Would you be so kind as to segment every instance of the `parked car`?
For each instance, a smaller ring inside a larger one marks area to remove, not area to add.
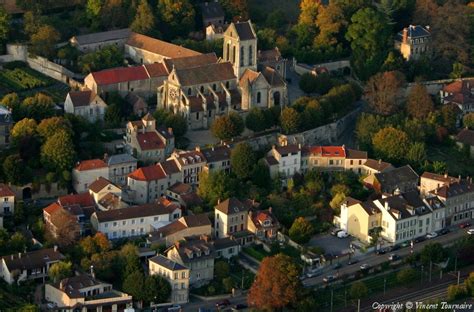
[[[370,268],[371,267],[367,264],[365,263],[361,265],[360,268],[362,270],[366,270]]]
[[[312,269],[308,270],[308,272],[306,274],[307,277],[310,278],[321,275],[322,273],[322,269],[316,268],[317,269]]]
[[[447,228],[444,228],[438,231],[439,236],[440,235],[444,235],[449,233],[451,231]]]
[[[395,261],[401,258],[396,254],[392,253],[394,254],[390,254],[389,258],[388,256],[389,261]]]
[[[334,228],[331,232],[330,234],[334,236],[337,236],[338,232],[342,231],[342,230],[338,228]]]
[[[381,255],[386,254],[387,250],[387,248],[379,248],[376,252],[377,255]]]
[[[469,227],[470,225],[471,227],[471,223],[469,222],[466,222],[459,224],[459,227],[464,229],[465,228]]]
[[[400,245],[392,245],[394,246],[387,247],[387,252],[395,251],[400,249],[401,248]]]
[[[216,308],[218,309],[227,307],[231,305],[230,301],[227,299],[223,299],[225,300],[220,301],[217,303],[216,304]]]
[[[419,243],[425,241],[427,237],[425,236],[422,236],[418,237],[414,239],[414,243]]]
[[[358,263],[358,260],[356,259],[350,259],[347,264],[350,265],[357,263]]]
[[[179,305],[174,305],[172,306],[167,308],[166,311],[169,312],[180,312],[182,311],[182,307]]]
[[[245,309],[246,309],[249,307],[245,304],[237,304],[233,306],[232,309],[233,311],[237,311]]]
[[[336,278],[337,277],[333,275],[329,275],[323,278],[323,282],[328,283],[334,281]]]
[[[341,268],[342,266],[343,265],[339,262],[337,263],[333,266],[333,270],[334,268],[335,270]]]
[[[429,239],[436,238],[438,235],[438,233],[434,232],[432,232],[428,234],[427,233],[426,238]]]
[[[337,235],[338,238],[345,238],[349,236],[347,232],[342,230],[338,232]]]
[[[467,230],[467,234],[472,235],[474,235],[474,228],[469,229]]]

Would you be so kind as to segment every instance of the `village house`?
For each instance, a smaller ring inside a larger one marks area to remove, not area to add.
[[[395,168],[389,163],[385,162],[384,163],[381,159],[377,160],[372,159],[368,158],[365,162],[362,167],[362,174],[367,176],[368,177],[373,176],[374,174],[383,172],[388,171]]]
[[[170,283],[171,289],[171,303],[176,304],[181,304],[189,302],[190,271],[188,268],[178,263],[167,258],[162,255],[158,255],[148,260],[148,267],[150,275],[158,275],[166,279]]]
[[[467,155],[472,158],[474,157],[474,130],[464,129],[457,134],[455,138],[456,144],[461,151],[466,151]]]
[[[447,174],[441,175],[429,172],[424,172],[420,178],[420,193],[424,196],[429,196],[430,192],[439,188],[442,186],[451,184],[452,183],[456,183],[460,179],[452,177]]]
[[[64,111],[68,113],[83,117],[90,122],[100,121],[104,119],[104,115],[107,108],[107,105],[97,94],[90,90],[83,90],[81,91],[70,91],[67,96],[64,105]]]
[[[238,256],[241,250],[241,246],[238,241],[230,237],[224,237],[226,238],[213,239],[212,243],[215,249],[216,254],[216,258],[223,258],[227,260],[228,260],[233,257]]]
[[[262,240],[274,240],[277,236],[277,234],[280,228],[280,225],[277,219],[273,213],[271,207],[266,210],[258,210],[250,209],[248,216],[247,227],[250,232],[254,233],[257,239]]]
[[[166,191],[166,197],[176,201],[180,203],[181,207],[186,210],[196,206],[202,205],[203,201],[197,194],[193,189],[191,185],[179,182],[177,182],[169,187]]]
[[[98,209],[101,210],[107,210],[125,208],[129,205],[122,201],[122,189],[108,180],[103,177],[99,177],[97,180],[92,183],[89,187],[89,192],[93,197]]]
[[[109,210],[105,211],[98,211],[92,214],[91,219],[92,226],[95,231],[104,233],[110,239],[114,239],[141,236],[145,235],[160,228],[181,217],[181,210],[178,205],[171,203],[167,205],[160,203],[153,203],[137,206],[131,206],[127,208]]]
[[[58,282],[47,283],[44,288],[45,294],[45,299],[49,302],[53,303],[60,311],[69,312],[107,311],[122,311],[131,306],[133,301],[131,296],[127,294],[113,289],[112,284],[106,283],[96,279],[94,275],[92,276],[85,274],[81,274],[71,277],[65,278]]]
[[[220,202],[214,207],[215,222],[214,223],[215,238],[221,238],[230,237],[235,239],[241,245],[245,245],[254,241],[254,234],[248,230],[248,218],[249,210],[259,205],[251,200],[241,201],[236,198],[232,197]]]
[[[453,82],[444,86],[440,92],[440,96],[442,104],[454,104],[465,114],[472,112],[474,112],[474,79],[470,78],[465,78]]]
[[[283,58],[277,46],[273,49],[269,50],[263,50],[265,51],[259,50],[258,53],[257,58],[259,70],[266,68],[264,67],[269,67],[275,69],[284,80],[286,78],[287,64],[287,59]]]
[[[10,132],[12,128],[14,123],[12,118],[11,115],[11,111],[4,106],[0,105],[0,147],[3,147],[9,145],[10,141]]]
[[[202,153],[206,161],[206,165],[204,169],[209,172],[222,171],[228,173],[231,171],[230,160],[231,153],[231,149],[229,145],[216,145],[218,146],[213,146],[209,148],[203,149],[196,147],[197,151]]]
[[[374,174],[374,180],[371,186],[376,192],[380,193],[393,194],[397,191],[403,193],[404,193],[419,189],[418,188],[419,175],[408,165],[406,165],[401,167],[379,173]]]
[[[167,59],[178,58],[199,55],[200,53],[180,46],[147,36],[132,32],[125,44],[125,53],[135,62],[141,64],[147,64],[160,63]]]
[[[208,283],[214,278],[214,271],[215,249],[208,236],[202,237],[187,237],[184,241],[179,241],[165,251],[167,258],[190,269],[190,274],[189,285],[193,287],[198,287]]]
[[[111,92],[117,92],[123,97],[132,92],[147,98],[153,96],[156,92],[157,87],[161,86],[168,75],[162,63],[154,63],[154,64],[150,64],[128,67],[122,67],[107,69],[101,71],[93,72],[87,75],[84,80],[84,85],[95,93],[104,96]]]
[[[203,154],[197,150],[192,151],[177,151],[173,152],[171,156],[168,160],[174,161],[176,164],[180,172],[182,172],[183,177],[181,182],[192,185],[199,185],[199,175],[204,169],[206,165],[206,160]]]
[[[308,170],[315,168],[321,171],[329,171],[329,172],[350,170],[361,175],[363,166],[367,160],[367,152],[349,149],[343,145],[341,146],[314,146],[304,147],[308,150],[302,158],[302,163],[306,164]],[[303,161],[307,159],[307,163]]]
[[[210,235],[212,234],[212,226],[207,214],[199,214],[195,215],[183,216],[167,225],[162,227],[155,231],[150,233],[147,240],[150,244],[157,245],[161,245],[163,244],[168,247],[181,240],[187,237],[193,236]]]
[[[90,184],[96,180],[100,177],[108,178],[109,174],[109,169],[107,165],[103,160],[99,159],[94,159],[90,160],[85,160],[80,162],[73,168],[72,173],[72,182],[74,190],[78,193],[87,192]]]
[[[334,216],[334,224],[341,229],[346,231],[349,234],[357,238],[362,242],[371,243],[371,238],[372,230],[381,226],[381,217],[382,215],[380,211],[372,201],[362,202],[348,196],[341,205],[340,212],[340,216]]]
[[[300,172],[301,166],[301,145],[290,144],[290,145],[279,146],[273,145],[271,150],[267,153],[266,163],[270,166],[275,166],[276,169],[270,169],[270,173],[277,174],[271,177],[273,178],[278,174],[284,177],[291,178],[295,174]]]
[[[126,41],[131,33],[130,29],[126,28],[124,29],[120,29],[114,30],[74,36],[68,41],[72,46],[77,48],[80,52],[86,53],[93,52],[101,49],[107,46],[114,45],[122,49]]]
[[[2,204],[1,208],[0,215],[11,215],[14,213],[15,207],[15,194],[8,185],[4,184],[5,183],[0,183],[0,199]]]
[[[170,186],[175,184],[175,183],[183,181],[183,172],[179,170],[179,168],[174,160],[168,160],[157,164],[140,168],[129,174],[127,183],[128,193],[128,198],[133,202],[139,204],[150,203],[165,195],[166,191]]]
[[[171,153],[174,149],[175,144],[174,137],[172,130],[164,131],[166,130],[158,131],[156,125],[156,121],[151,114],[147,113],[140,121],[131,121],[127,123],[125,142],[126,149],[128,153],[135,156],[139,160],[147,163],[164,161]]]
[[[127,184],[127,176],[131,173],[137,169],[137,160],[129,154],[125,153],[124,154],[110,155],[105,154],[104,160],[107,164],[109,171],[108,177],[111,182],[119,186],[123,186]]]
[[[205,26],[206,40],[208,41],[212,41],[216,40],[223,39],[225,30],[228,28],[229,24],[225,24],[221,26],[216,26],[212,24],[206,27]]]
[[[66,258],[55,248],[41,249],[24,253],[20,253],[4,256],[1,259],[1,266],[0,275],[5,282],[10,285],[14,283],[17,283],[28,280],[41,279],[44,281],[48,276],[48,272],[51,265]]]
[[[430,54],[432,49],[431,45],[432,41],[430,27],[428,26],[424,27],[419,25],[410,25],[409,27],[405,27],[402,31],[397,34],[395,41],[395,49],[400,51],[402,55],[407,61],[420,59],[423,55]]]
[[[449,226],[469,222],[473,219],[474,203],[474,186],[472,183],[472,178],[464,179],[459,178],[457,182],[443,185],[434,190],[430,191],[430,194],[440,199],[446,207],[446,226]]]

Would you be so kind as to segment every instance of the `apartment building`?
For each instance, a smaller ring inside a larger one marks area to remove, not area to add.
[[[430,191],[430,193],[440,199],[446,207],[446,226],[469,222],[473,219],[474,203],[474,186],[472,183],[472,178],[468,179],[460,179],[457,182],[442,186],[434,190]]]
[[[127,176],[131,173],[137,169],[137,159],[130,155],[125,153],[126,154],[109,155],[105,155],[105,161],[109,169],[109,173],[108,178],[111,182],[117,185],[122,186],[126,185],[127,181]]]
[[[148,260],[149,275],[158,275],[166,279],[170,283],[171,287],[171,302],[174,304],[183,304],[189,302],[190,271],[189,269],[181,264],[163,256],[164,255],[158,255],[154,257]]]
[[[199,174],[203,171],[206,166],[206,159],[202,153],[197,150],[192,151],[177,151],[173,152],[171,156],[168,160],[175,161],[177,166],[179,170],[183,175],[183,179],[181,182],[192,185],[199,185]]]
[[[74,190],[78,193],[87,192],[90,184],[96,180],[100,177],[104,177],[108,178],[109,174],[109,169],[107,165],[103,160],[99,159],[94,159],[90,160],[85,160],[78,163],[72,171],[72,181]]]

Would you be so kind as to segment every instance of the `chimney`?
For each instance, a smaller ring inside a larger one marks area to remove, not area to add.
[[[214,151],[215,149],[214,145],[213,147],[212,145],[211,150]]]
[[[20,251],[18,254],[18,258],[21,259],[22,253]]]
[[[95,276],[94,267],[92,264],[90,267],[90,272],[93,279],[95,279]]]
[[[380,158],[378,162],[379,164],[380,165],[382,161]]]
[[[406,44],[407,42],[408,32],[408,28],[404,28],[403,31],[402,39],[402,43]]]
[[[58,250],[58,246],[56,245],[54,245],[54,252],[57,252]]]
[[[170,126],[168,129],[168,133],[171,135],[173,135],[173,130]]]
[[[444,178],[448,178],[448,174],[446,172],[444,175]]]
[[[108,158],[108,154],[106,153],[104,153],[104,162],[107,162]]]
[[[298,148],[300,151],[302,147],[301,143],[298,143]]]
[[[390,209],[389,204],[388,206],[388,201],[385,201],[384,206],[385,210],[389,211]]]
[[[12,253],[11,258],[11,260],[14,260],[14,255]]]
[[[195,149],[197,152],[201,152],[200,146],[196,146]]]
[[[218,204],[220,204],[221,201],[219,197],[217,203]]]

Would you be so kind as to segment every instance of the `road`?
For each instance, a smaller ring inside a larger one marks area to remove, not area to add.
[[[303,280],[303,285],[307,287],[315,286],[322,283],[325,276],[330,275],[334,275],[338,276],[345,275],[349,275],[355,273],[360,270],[359,266],[362,264],[367,264],[372,267],[387,261],[389,254],[381,255],[372,254],[370,255],[365,255],[353,258],[360,260],[358,263],[348,266],[346,261],[342,262],[343,266],[337,270],[332,269],[332,266],[328,266],[323,270],[323,274],[319,276]],[[445,235],[441,236],[415,244],[413,248],[413,252],[420,252],[424,246],[431,242],[438,242],[445,246],[457,240],[457,239],[466,235],[466,230],[453,228],[453,231]],[[411,253],[411,248],[406,247],[393,252],[402,257],[405,257]]]
[[[215,311],[217,310],[215,306],[218,302],[222,301],[223,299],[214,300],[208,301],[202,301],[198,299],[193,298],[190,303],[187,304],[183,306],[183,311],[186,312],[195,312],[199,311],[199,308],[203,308],[211,311]],[[228,299],[231,303],[232,306],[238,304],[246,304],[247,300],[247,296],[246,293]],[[225,309],[221,309],[220,311],[226,311]],[[226,310],[231,311],[230,307]]]

